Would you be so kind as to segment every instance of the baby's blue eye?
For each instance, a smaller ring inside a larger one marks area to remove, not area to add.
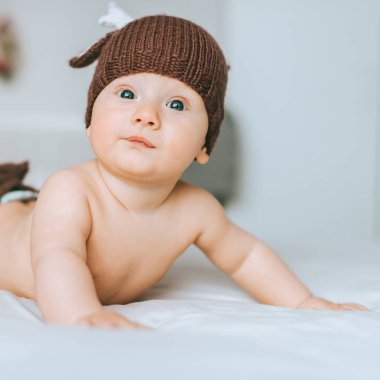
[[[166,104],[169,106],[169,107],[175,110],[182,111],[185,109],[185,106],[183,102],[179,100],[173,100]]]
[[[128,99],[135,99],[135,94],[130,90],[125,90],[127,89],[120,91],[119,94],[121,98]]]

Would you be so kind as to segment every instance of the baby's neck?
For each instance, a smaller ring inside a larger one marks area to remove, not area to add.
[[[165,203],[179,179],[157,183],[145,183],[117,177],[105,169],[99,161],[97,161],[97,166],[100,177],[105,186],[113,198],[124,208],[129,211],[139,213],[145,213],[155,210]]]

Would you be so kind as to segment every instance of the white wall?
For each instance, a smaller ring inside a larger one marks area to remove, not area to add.
[[[227,44],[232,67],[228,101],[229,107],[239,122],[243,140],[242,184],[240,198],[230,214],[238,221],[268,240],[322,242],[359,240],[368,241],[373,239],[375,172],[376,89],[379,66],[378,54],[379,38],[379,2],[374,0],[318,0],[298,1],[294,0],[238,1],[230,0],[227,7],[229,31]]]
[[[234,203],[227,211],[235,221],[269,242],[309,243],[358,240],[371,241],[375,232],[380,239],[380,179],[375,180],[375,172],[380,173],[380,134],[378,130],[377,157],[375,147],[378,73],[379,69],[379,3],[375,0],[218,0],[207,1],[141,0],[136,2],[118,0],[134,17],[161,12],[189,18],[207,28],[221,43],[231,67],[227,106],[238,127],[241,149],[240,192]],[[96,24],[97,18],[105,12],[107,0],[67,0],[63,2],[43,0],[0,0],[0,11],[6,11],[13,16],[19,29],[23,50],[23,65],[15,82],[10,85],[0,84],[0,127],[25,128],[49,127],[83,132],[83,119],[87,89],[93,68],[74,70],[67,65],[68,59],[83,50],[106,32]]]
[[[376,133],[377,137],[376,142],[376,155],[375,159],[376,163],[375,162],[376,172],[376,178],[374,186],[375,195],[374,216],[374,229],[373,233],[374,237],[377,241],[380,241],[380,74],[377,81],[378,86],[377,89],[377,124],[376,122],[377,129]],[[380,40],[379,42],[379,47],[378,51],[379,63],[380,61]]]
[[[375,239],[379,241],[380,241],[380,163],[379,165],[380,159],[380,121],[378,118],[377,129],[377,143],[376,170],[377,168],[375,187],[375,194],[374,217],[374,229],[373,234]]]

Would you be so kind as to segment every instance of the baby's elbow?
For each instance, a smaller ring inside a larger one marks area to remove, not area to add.
[[[233,253],[229,251],[218,250],[218,251],[206,254],[209,260],[220,270],[227,275],[232,276],[239,270],[245,261],[247,256],[240,253]]]

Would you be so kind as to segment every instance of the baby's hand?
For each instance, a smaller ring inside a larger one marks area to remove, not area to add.
[[[345,311],[364,311],[368,310],[366,307],[361,305],[352,303],[342,304],[336,304],[324,299],[311,296],[302,302],[297,308],[300,309],[324,310]]]
[[[81,317],[74,322],[75,325],[82,326],[100,327],[107,328],[115,328],[144,329],[150,329],[150,328],[141,324],[129,320],[120,314],[104,310],[100,310],[98,311]]]

